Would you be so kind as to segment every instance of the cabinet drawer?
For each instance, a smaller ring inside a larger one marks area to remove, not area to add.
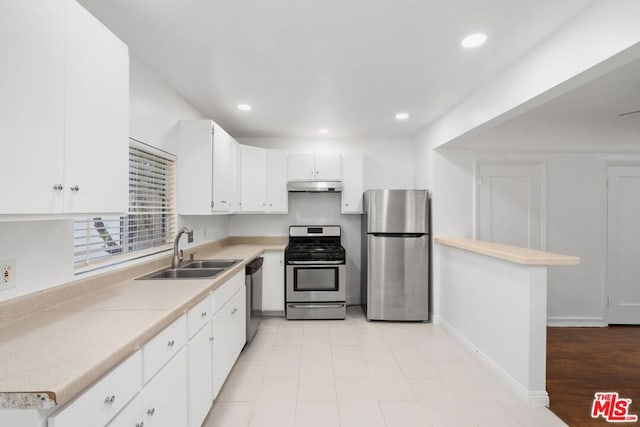
[[[188,311],[187,316],[188,339],[191,339],[201,328],[204,325],[210,320],[211,316],[211,304],[210,297],[207,297],[190,310]]]
[[[243,268],[220,287],[214,291],[211,298],[212,304],[212,315],[218,312],[223,305],[233,297],[236,292],[245,285],[245,271]]]
[[[142,361],[141,352],[139,351],[115,368],[60,411],[48,419],[48,427],[85,427],[89,425],[104,425],[116,415],[131,399],[141,389],[142,367]]]
[[[139,392],[126,406],[108,425],[108,427],[139,427],[143,426],[142,403],[142,396]]]
[[[186,341],[187,332],[186,321],[186,315],[184,315],[158,334],[143,347],[143,376],[145,384],[183,347]]]

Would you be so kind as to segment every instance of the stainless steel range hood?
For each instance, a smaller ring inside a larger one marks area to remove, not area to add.
[[[341,181],[291,181],[287,183],[287,188],[289,192],[341,192],[343,185]]]

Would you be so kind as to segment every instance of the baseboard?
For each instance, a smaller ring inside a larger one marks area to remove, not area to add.
[[[605,322],[604,318],[598,317],[548,317],[547,321],[547,325],[553,327],[606,327],[607,323]]]
[[[546,390],[534,391],[529,391],[489,357],[481,351],[463,335],[447,322],[439,316],[434,316],[434,323],[440,327],[448,333],[468,351],[486,366],[489,370],[495,374],[525,402],[531,407],[549,406],[549,397]]]

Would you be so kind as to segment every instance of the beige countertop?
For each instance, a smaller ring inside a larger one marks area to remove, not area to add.
[[[435,243],[468,251],[523,265],[578,265],[580,260],[579,257],[565,255],[524,248],[485,241],[442,237],[436,237]]]
[[[145,343],[243,268],[246,263],[267,250],[283,250],[287,243],[264,243],[254,244],[234,244],[198,251],[195,259],[242,259],[239,263],[215,278],[179,280],[127,280],[48,308],[43,311],[0,326],[0,365],[2,369],[0,377],[0,408],[45,409],[64,404],[138,349]]]

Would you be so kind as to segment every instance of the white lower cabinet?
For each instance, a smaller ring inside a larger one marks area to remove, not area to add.
[[[246,341],[246,293],[244,281],[245,273],[242,269],[206,298],[153,338],[131,357],[123,362],[64,407],[47,418],[48,427],[77,427],[94,426],[125,427],[200,427],[209,412],[213,402],[235,363]]]
[[[246,341],[246,291],[244,285],[236,293],[215,315],[213,320],[214,334],[212,365],[213,397],[216,397],[233,366]]]
[[[144,388],[142,393],[142,407],[145,427],[173,427],[186,425],[187,419],[187,352],[184,347]]]
[[[212,344],[213,338],[212,323],[210,319],[209,322],[198,331],[188,343],[188,427],[197,427],[201,426],[209,411],[213,400],[212,379]]]
[[[281,250],[273,251],[265,251],[262,256],[264,261],[263,266],[262,310],[267,313],[271,312],[275,314],[281,314],[284,310],[285,289],[284,278],[284,252]]]

